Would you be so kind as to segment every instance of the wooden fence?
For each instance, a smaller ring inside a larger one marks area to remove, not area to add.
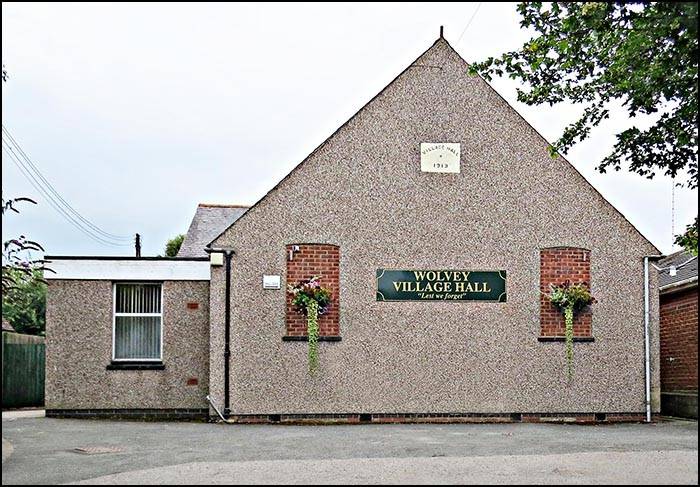
[[[45,359],[45,348],[44,337],[40,337],[3,332],[2,337],[2,408],[44,407]]]

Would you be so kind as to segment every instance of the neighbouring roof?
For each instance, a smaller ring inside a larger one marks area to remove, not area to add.
[[[199,204],[184,240],[176,257],[199,257],[206,256],[205,247],[217,236],[226,229],[242,215],[247,211],[248,206],[233,205]]]
[[[9,322],[4,318],[2,318],[2,331],[16,332],[15,331],[15,330]]]
[[[659,286],[661,290],[682,286],[694,282],[697,286],[698,274],[698,258],[687,251],[683,250],[670,255],[660,260],[657,265],[661,269],[659,272]],[[670,272],[670,266],[676,266],[676,275],[671,277]]]

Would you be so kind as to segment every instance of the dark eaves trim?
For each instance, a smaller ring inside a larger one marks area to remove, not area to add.
[[[45,255],[44,260],[92,260],[115,261],[208,261],[209,257],[146,257],[124,256],[72,256],[64,255],[66,256]]]

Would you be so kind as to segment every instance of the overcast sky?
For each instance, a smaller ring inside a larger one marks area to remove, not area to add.
[[[519,28],[519,17],[512,3],[459,4],[182,4],[35,4],[2,2],[2,61],[11,77],[2,87],[2,122],[46,178],[68,203],[105,232],[122,236],[142,233],[145,255],[161,254],[167,238],[185,232],[198,202],[246,204],[254,203],[437,39],[440,25],[445,25],[445,37],[468,62],[518,47],[530,36]],[[671,179],[659,176],[652,181],[624,172],[599,175],[594,167],[611,149],[615,133],[629,125],[624,110],[595,131],[591,139],[577,146],[566,158],[662,252],[672,251]],[[131,255],[133,248],[106,246],[77,231],[31,186],[4,152],[2,159],[2,196],[32,196],[39,204],[3,218],[3,240],[23,233],[43,243],[49,254]],[[547,139],[554,142],[579,111],[577,107],[527,107],[515,101],[515,82],[497,79],[492,85]],[[697,192],[676,189],[676,232],[680,232],[697,215]]]

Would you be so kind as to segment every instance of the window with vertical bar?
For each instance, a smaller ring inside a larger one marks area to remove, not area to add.
[[[144,361],[156,361],[162,359],[162,285],[155,283],[115,283],[114,288],[114,323],[113,360]]]

